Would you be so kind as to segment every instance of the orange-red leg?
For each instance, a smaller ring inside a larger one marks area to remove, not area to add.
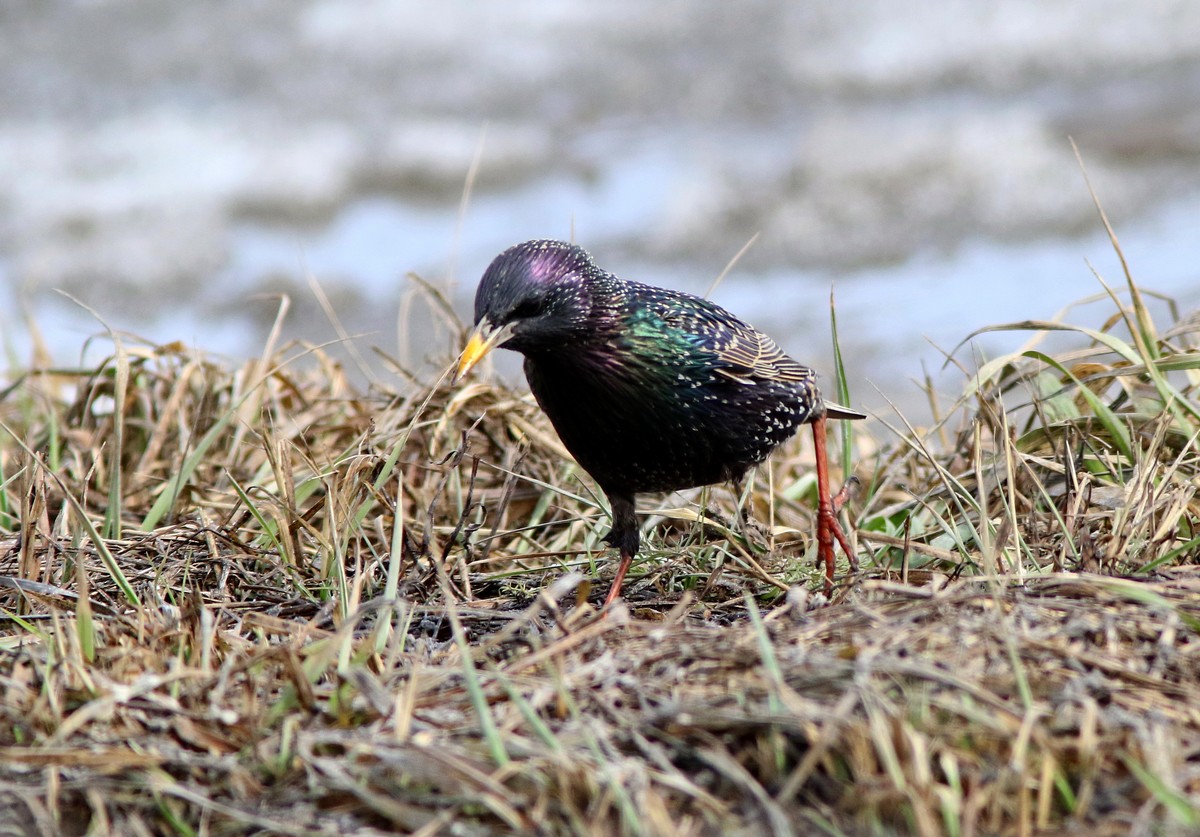
[[[640,537],[636,515],[633,495],[616,493],[606,490],[612,510],[613,526],[606,538],[607,542],[618,550],[621,560],[610,591],[604,603],[606,607],[619,598],[624,578],[640,545]]]
[[[835,564],[834,541],[838,542],[849,559],[852,571],[858,571],[858,562],[838,521],[836,511],[845,501],[849,485],[843,487],[835,497],[831,497],[829,482],[826,440],[826,420],[823,416],[813,422],[813,428],[818,487],[817,533],[818,547],[818,562],[824,564],[826,572],[825,594],[832,595]]]
[[[619,598],[624,578],[631,564],[633,556],[623,550],[621,552],[621,561],[613,581],[611,589],[604,603],[605,608],[610,605]]]

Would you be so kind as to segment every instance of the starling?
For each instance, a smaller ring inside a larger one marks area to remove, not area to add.
[[[634,503],[637,493],[672,491],[739,479],[806,423],[813,424],[819,493],[817,528],[819,559],[825,563],[827,591],[831,589],[834,567],[833,541],[836,537],[855,569],[857,562],[838,523],[828,484],[825,419],[864,419],[863,414],[822,401],[814,372],[785,355],[774,341],[714,303],[689,294],[627,281],[599,268],[583,248],[563,241],[535,240],[512,246],[496,257],[483,275],[475,297],[475,327],[457,366],[456,382],[495,346],[524,354],[524,369],[531,391],[575,459],[595,480],[610,501],[613,525],[605,540],[620,552],[621,561],[605,605],[618,598],[624,577],[641,544]]]

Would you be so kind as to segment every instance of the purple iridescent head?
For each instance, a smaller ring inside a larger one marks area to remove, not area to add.
[[[475,324],[479,324],[486,318],[495,326],[503,326],[510,322],[525,321],[531,326],[547,315],[553,319],[573,319],[584,307],[585,277],[596,269],[588,253],[577,245],[555,240],[532,240],[509,248],[495,258],[484,274],[477,289],[475,304]],[[518,327],[514,334],[525,330]]]
[[[522,352],[550,349],[575,336],[586,323],[592,306],[588,280],[599,272],[587,252],[577,245],[555,240],[533,240],[510,247],[495,258],[482,277],[475,297],[475,329],[461,358],[456,378],[460,378],[491,349],[500,346]]]

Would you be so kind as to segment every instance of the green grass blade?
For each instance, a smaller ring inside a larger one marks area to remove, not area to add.
[[[831,286],[830,297],[830,318],[834,365],[834,377],[837,403],[847,407],[851,407],[851,395],[845,366],[839,340],[834,292]],[[840,421],[841,451],[842,455],[841,464],[846,476],[852,472],[853,421]]]
[[[1059,371],[1064,377],[1068,378],[1075,384],[1093,412],[1109,434],[1110,438],[1124,457],[1131,463],[1135,461],[1130,435],[1124,420],[1111,410],[1090,388],[1085,385],[1069,370],[1057,360],[1041,352],[1032,350],[1024,353],[1024,356],[1041,361]]]
[[[463,627],[455,606],[451,605],[447,611],[456,645],[459,650],[462,661],[462,677],[472,705],[479,719],[483,737],[487,744],[493,760],[499,768],[507,766],[510,761],[503,739],[496,725],[480,681],[470,645],[467,641]]]
[[[125,414],[130,373],[129,357],[119,337],[113,333],[115,351],[113,425],[113,440],[108,450],[110,458],[110,483],[103,525],[103,533],[106,538],[117,539],[122,538],[123,480],[123,463],[125,443]]]
[[[1175,821],[1190,829],[1200,829],[1200,808],[1191,797],[1167,785],[1160,776],[1151,771],[1127,754],[1121,754],[1121,759],[1142,784],[1169,813]]]

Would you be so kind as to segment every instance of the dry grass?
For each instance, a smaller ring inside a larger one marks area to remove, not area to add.
[[[415,385],[396,397],[358,393],[320,351],[267,352],[265,359],[231,371],[182,349],[114,340],[112,356],[92,370],[33,370],[4,392],[0,449],[0,822],[9,834],[228,834],[256,833],[853,834],[1188,834],[1200,830],[1200,474],[1197,323],[1177,320],[1161,335],[1132,284],[1100,331],[1080,332],[1081,348],[1054,358],[1029,348],[970,370],[963,394],[926,430],[883,421],[853,440],[861,491],[848,512],[865,570],[824,603],[810,539],[814,490],[807,450],[795,440],[761,473],[748,498],[758,525],[729,527],[735,503],[724,489],[655,501],[644,552],[626,586],[628,607],[600,620],[594,605],[605,591],[605,508],[528,397],[477,380],[458,390]]]

